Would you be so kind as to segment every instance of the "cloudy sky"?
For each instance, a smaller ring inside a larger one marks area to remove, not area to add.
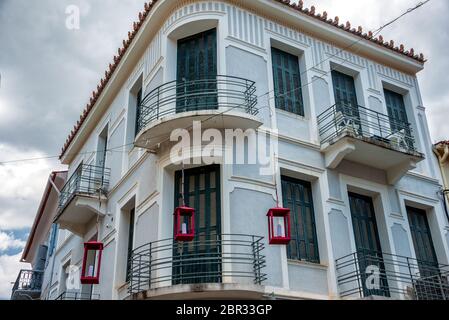
[[[18,262],[50,171],[62,168],[56,158],[32,161],[1,164],[6,161],[58,155],[62,145],[106,67],[144,4],[144,0],[0,0],[0,223],[0,298],[8,298],[11,286],[10,282],[14,281],[20,268],[27,267]],[[449,138],[449,126],[445,125],[449,110],[449,60],[447,54],[449,39],[449,0],[431,0],[428,4],[397,22],[382,32],[385,39],[392,39],[425,54],[429,60],[424,71],[418,75],[427,112],[433,141]],[[326,10],[331,17],[338,15],[341,21],[351,21],[353,26],[363,25],[365,30],[373,30],[417,4],[420,0],[306,0],[305,6],[315,5],[318,11]],[[66,8],[71,5],[79,6],[81,13],[80,30],[70,30],[66,28]]]

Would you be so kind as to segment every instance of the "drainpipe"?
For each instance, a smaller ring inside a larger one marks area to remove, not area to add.
[[[49,180],[48,180],[54,189],[55,191],[58,195],[58,197],[61,193],[57,186],[56,186],[54,182],[50,177]]]
[[[445,145],[444,150],[443,156],[441,157],[440,162],[442,165],[449,157],[449,146],[447,145]]]

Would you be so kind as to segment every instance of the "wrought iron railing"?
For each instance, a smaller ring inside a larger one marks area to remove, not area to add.
[[[75,292],[64,292],[58,296],[55,300],[100,300],[100,295],[98,294],[83,293]]]
[[[138,110],[137,129],[138,133],[150,123],[163,117],[169,115],[183,112],[203,110],[212,110],[221,107],[232,109],[254,115],[258,115],[256,89],[255,82],[247,79],[229,76],[218,75],[212,78],[185,81],[177,80],[166,83],[154,89],[144,97]]]
[[[341,298],[352,297],[364,298],[372,296],[388,297],[395,299],[422,300],[449,300],[449,265],[436,264],[418,260],[412,258],[389,254],[364,251],[357,252],[336,260],[337,276],[340,294]]]
[[[398,121],[384,114],[359,106],[346,103],[338,103],[325,111],[318,116],[318,122],[320,138],[322,144],[335,142],[338,139],[345,136],[351,136],[355,138],[364,139],[372,142],[379,143],[402,152],[415,152],[415,141],[412,132],[411,124]]]
[[[134,250],[130,258],[129,283],[129,294],[135,294],[150,289],[182,284],[220,283],[225,282],[255,284],[260,284],[266,279],[266,275],[261,271],[265,266],[265,257],[262,253],[264,248],[263,237],[251,235],[218,235],[208,239],[201,235],[191,242],[177,242],[172,239],[153,242],[142,246]]]
[[[44,273],[43,271],[27,270],[21,270],[13,286],[12,292],[11,299],[14,299],[17,294],[21,293],[25,294],[33,292],[37,293],[41,292],[42,288],[43,279]]]
[[[70,178],[65,184],[61,191],[59,198],[59,210],[63,209],[71,200],[76,195],[91,195],[104,194],[108,190],[110,174],[110,169],[102,167],[90,165],[83,165],[85,164],[79,166]]]

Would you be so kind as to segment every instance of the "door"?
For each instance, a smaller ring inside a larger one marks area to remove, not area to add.
[[[378,232],[376,219],[373,205],[372,198],[354,193],[349,193],[349,197],[351,214],[359,267],[363,288],[364,297],[373,295],[380,296],[390,296],[386,277],[381,245]],[[365,285],[367,277],[367,268],[370,266],[378,266],[380,273],[380,288],[369,288]]]
[[[208,283],[214,283],[221,282],[221,216],[220,185],[220,167],[216,165],[187,170],[184,171],[184,183],[185,205],[195,209],[195,239],[191,242],[175,242],[173,256],[173,284]],[[178,171],[175,175],[175,207],[182,206],[182,172]]]
[[[348,123],[350,119],[353,124],[360,129],[360,118],[357,98],[355,86],[353,77],[347,75],[334,70],[332,72],[332,77],[336,107],[336,112],[342,112],[346,119],[345,123]]]
[[[217,49],[216,28],[178,41],[177,64],[177,103],[176,108],[177,112],[181,112],[210,109],[215,109],[218,107],[217,102]]]
[[[422,300],[440,300],[449,297],[449,286],[446,279],[440,275],[439,265],[432,239],[431,232],[428,222],[426,210],[424,210],[411,207],[407,207],[407,213],[414,247],[419,271],[419,276],[414,274],[414,285],[417,297]]]
[[[431,233],[427,218],[427,214],[425,210],[423,210],[411,207],[407,207],[407,211],[410,228],[416,256],[421,275],[424,276],[433,274],[432,270],[437,269],[439,264],[437,258],[432,240]]]
[[[386,101],[387,109],[390,122],[390,127],[393,133],[404,131],[406,138],[407,147],[413,147],[413,142],[410,138],[411,136],[411,132],[408,124],[409,124],[404,102],[403,96],[395,92],[385,89],[384,88],[384,93]]]

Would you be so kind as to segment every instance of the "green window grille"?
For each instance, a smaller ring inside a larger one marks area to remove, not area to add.
[[[311,184],[308,182],[282,176],[282,191],[284,207],[291,209],[291,227],[292,239],[287,249],[288,258],[294,260],[301,260],[316,263],[320,263],[316,230],[315,216],[314,211]]]
[[[304,117],[304,106],[302,94],[301,79],[298,56],[293,55],[275,48],[272,48],[272,59],[274,83],[275,104],[276,108],[300,115]]]

